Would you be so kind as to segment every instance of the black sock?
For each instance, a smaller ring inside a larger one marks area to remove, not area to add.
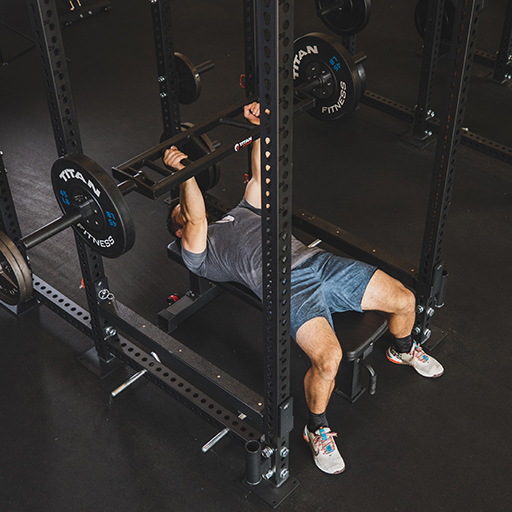
[[[410,334],[409,336],[402,338],[395,338],[394,345],[396,351],[400,353],[409,353],[412,347],[412,337]]]
[[[321,427],[328,427],[328,422],[326,418],[326,411],[320,414],[315,414],[310,411],[309,414],[309,420],[307,426],[308,430],[313,433]]]

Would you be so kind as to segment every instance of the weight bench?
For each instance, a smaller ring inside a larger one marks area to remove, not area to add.
[[[333,315],[333,321],[336,333],[343,351],[343,356],[337,380],[335,392],[353,403],[365,390],[361,382],[361,367],[367,368],[370,377],[369,392],[372,396],[376,389],[376,374],[372,367],[363,361],[372,352],[375,341],[383,335],[387,328],[387,321],[381,314],[372,311],[361,313],[355,312],[337,313]],[[258,297],[246,287],[237,283],[229,282],[222,283],[209,281],[190,272],[191,290],[183,297],[158,314],[158,324],[161,329],[168,333],[175,329],[180,323],[224,290],[229,292],[262,311],[262,304]],[[175,240],[168,245],[167,252],[170,259],[184,266],[181,256],[181,247],[179,241]]]

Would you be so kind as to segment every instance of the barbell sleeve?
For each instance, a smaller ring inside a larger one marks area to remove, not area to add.
[[[315,88],[325,86],[328,80],[332,79],[332,74],[328,72],[327,73],[323,73],[314,77],[313,77],[304,83],[301,88],[301,92],[307,93]]]
[[[196,68],[197,73],[201,75],[201,74],[211,70],[215,67],[215,63],[213,61],[209,60],[203,63],[198,65]]]
[[[24,237],[20,240],[27,250],[32,248],[73,225],[83,220],[83,214],[78,210],[77,212],[64,215],[57,219],[51,222],[34,232]]]
[[[340,9],[344,8],[345,4],[346,4],[347,0],[340,0],[338,1],[333,3],[317,11],[317,15],[320,17],[323,17],[339,9]]]

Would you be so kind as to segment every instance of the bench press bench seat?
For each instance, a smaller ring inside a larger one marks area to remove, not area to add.
[[[361,366],[365,367],[370,372],[370,394],[375,393],[376,375],[372,368],[362,361],[372,352],[374,343],[384,334],[387,328],[387,321],[380,313],[372,311],[362,313],[356,312],[334,313],[333,320],[336,334],[342,347],[343,357],[337,379],[336,393],[351,401],[355,401],[365,390],[361,383]],[[198,303],[193,307],[194,302],[201,301],[201,297],[207,294],[217,294],[222,290],[226,290],[253,306],[261,310],[262,304],[258,297],[250,290],[244,286],[233,282],[212,282],[190,273],[192,279],[198,288],[159,313],[159,327],[168,332],[172,331],[182,321],[203,305]],[[169,258],[183,266],[184,264],[181,255],[181,247],[179,241],[175,240],[168,245],[167,252]],[[184,303],[180,304],[185,299]]]

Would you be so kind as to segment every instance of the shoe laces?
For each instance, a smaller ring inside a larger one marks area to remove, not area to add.
[[[413,357],[419,360],[424,363],[427,363],[429,359],[428,355],[424,352],[423,348],[416,342],[414,342],[412,352]]]
[[[337,433],[331,431],[327,432],[323,429],[321,429],[319,434],[315,434],[314,442],[314,446],[321,452],[327,455],[336,451],[336,445],[333,438],[337,437]]]

